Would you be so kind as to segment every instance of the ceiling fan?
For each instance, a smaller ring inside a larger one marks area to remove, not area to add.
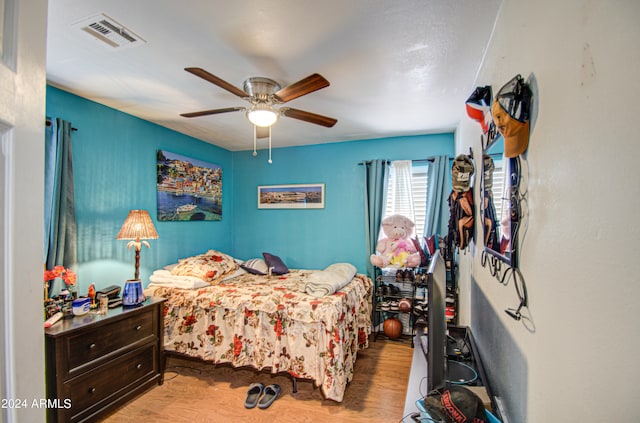
[[[257,155],[256,150],[256,138],[262,138],[269,137],[269,163],[272,163],[271,156],[271,127],[277,120],[280,115],[327,127],[332,127],[337,123],[337,119],[289,107],[273,108],[274,104],[282,104],[326,87],[330,85],[329,81],[317,73],[311,75],[283,88],[274,80],[264,77],[252,77],[245,80],[241,89],[229,83],[201,68],[188,66],[185,70],[249,102],[251,107],[231,107],[180,114],[188,118],[232,112],[243,111],[254,126],[254,147],[253,156]]]
[[[280,115],[327,127],[333,127],[338,120],[325,116],[289,107],[274,108],[274,104],[282,104],[331,85],[322,75],[315,73],[303,79],[283,88],[274,80],[263,77],[251,77],[244,81],[243,90],[200,68],[188,66],[185,70],[251,103],[251,107],[232,107],[208,110],[181,114],[181,116],[189,118],[231,112],[244,111],[251,122],[255,125],[261,127],[269,127],[275,123]]]

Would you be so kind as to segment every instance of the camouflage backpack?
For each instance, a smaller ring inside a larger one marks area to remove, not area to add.
[[[473,193],[471,189],[471,178],[474,173],[474,164],[470,157],[466,155],[459,155],[454,160],[452,168],[452,191],[448,199],[448,203],[450,211],[448,234],[448,241],[461,249],[466,248],[469,243],[473,238],[474,230],[474,216],[475,210],[473,198]]]

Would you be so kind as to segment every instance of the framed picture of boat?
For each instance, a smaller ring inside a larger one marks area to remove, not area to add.
[[[278,185],[258,186],[258,209],[317,209],[324,208],[325,202],[325,184],[292,184],[290,185]]]
[[[157,220],[162,221],[218,221],[222,219],[222,170],[221,166],[158,149],[157,154]]]

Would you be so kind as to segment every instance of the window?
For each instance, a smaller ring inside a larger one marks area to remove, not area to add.
[[[494,160],[494,166],[492,192],[494,201],[494,205],[496,212],[496,216],[498,220],[498,225],[500,224],[502,217],[502,212],[504,207],[508,207],[509,196],[508,193],[504,192],[505,186],[504,163],[503,158],[498,160]]]
[[[405,180],[403,171],[400,162],[392,162],[388,179],[387,188],[387,200],[384,215],[384,217],[395,214],[401,214],[413,220],[415,224],[415,235],[418,239],[422,239],[424,231],[424,224],[426,211],[427,177],[428,161],[412,161],[410,164],[410,170],[409,179]]]

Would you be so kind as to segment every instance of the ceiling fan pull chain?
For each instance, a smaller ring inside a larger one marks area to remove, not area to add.
[[[254,157],[257,156],[256,147],[257,132],[257,128],[256,125],[253,125],[253,130],[254,128],[253,135],[254,133],[253,142],[253,155]]]
[[[268,127],[269,131],[269,156],[268,163],[270,164],[272,163],[271,154],[272,143],[271,142],[271,126]]]

